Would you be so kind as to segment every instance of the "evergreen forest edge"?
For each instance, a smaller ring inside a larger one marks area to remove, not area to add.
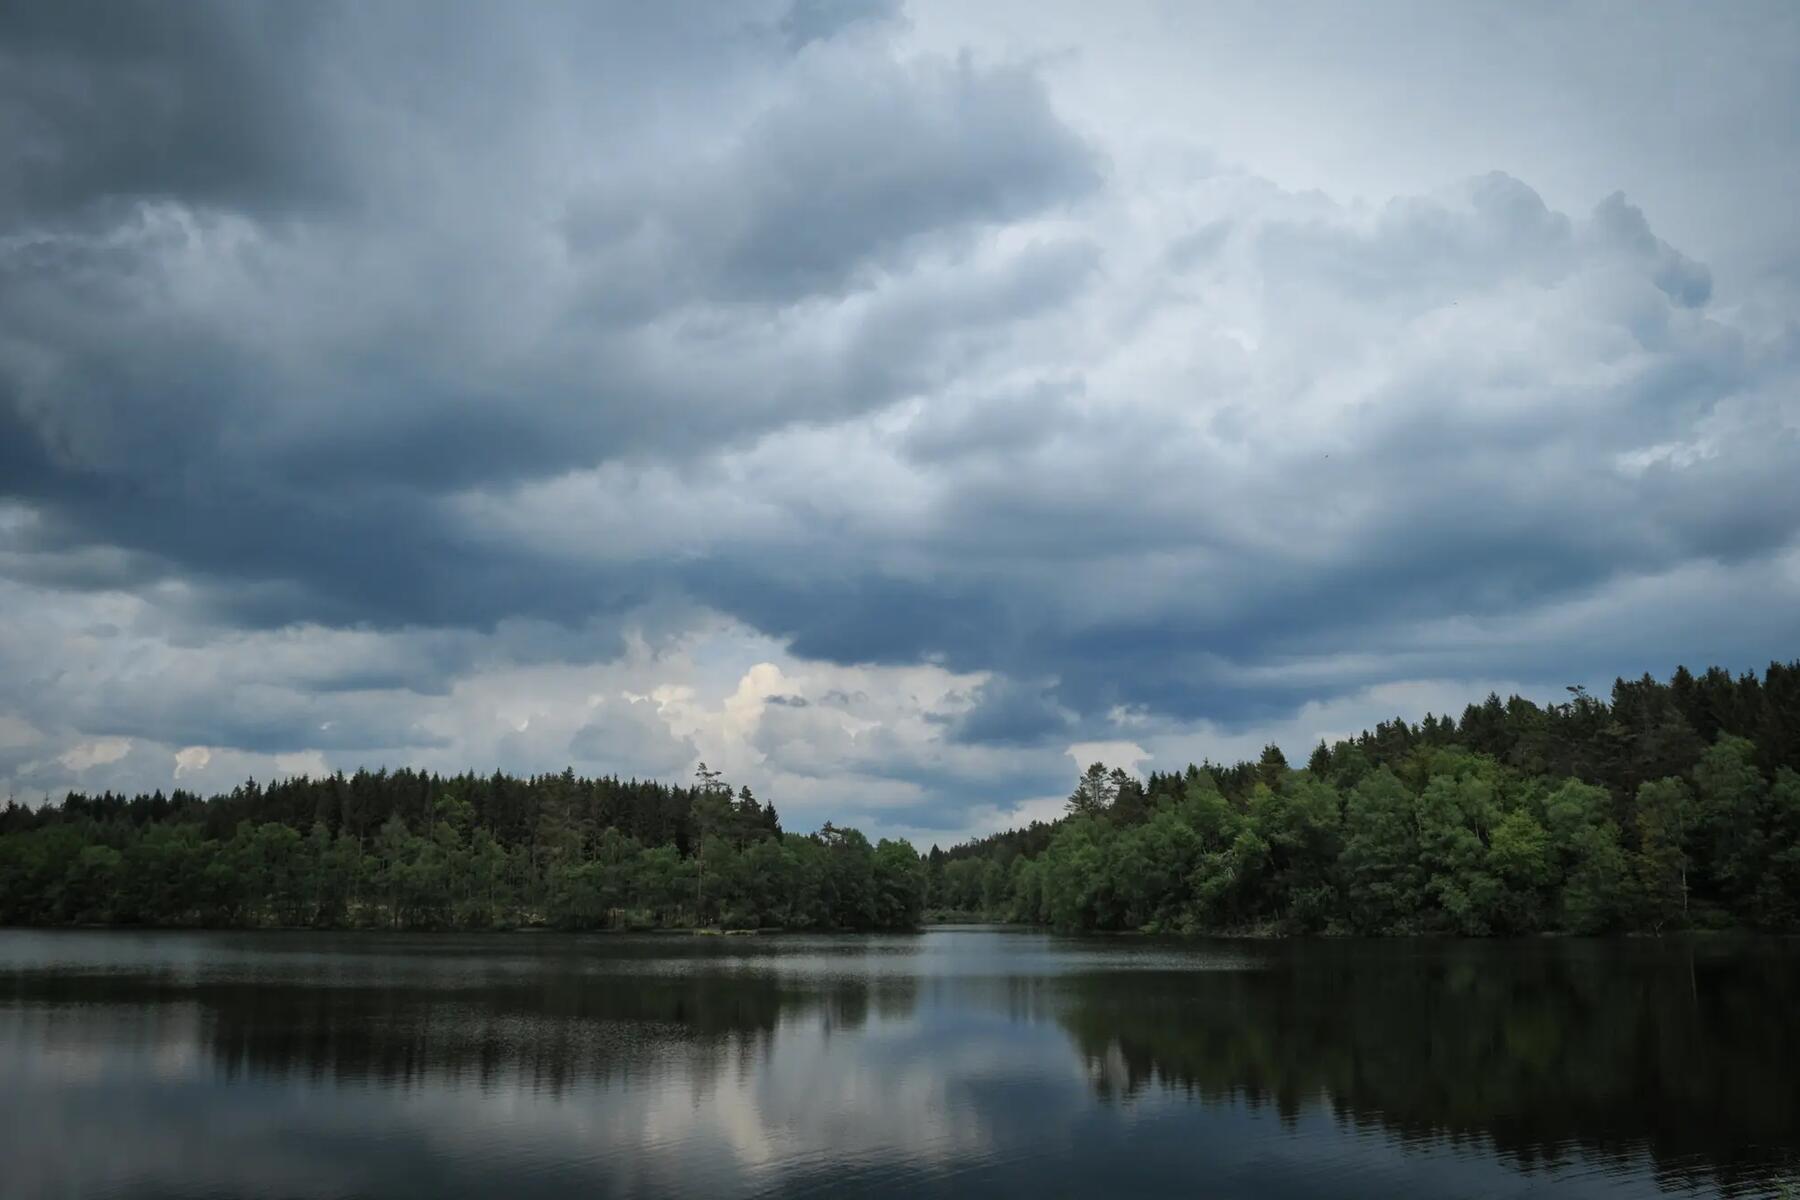
[[[1315,751],[1297,770],[1271,745],[1257,762],[1197,765],[1141,780],[1097,763],[1080,777],[1064,816],[921,855],[909,844],[827,824],[813,835],[783,832],[776,809],[702,767],[693,786],[562,775],[441,777],[406,769],[245,784],[222,796],[71,794],[34,810],[10,801],[0,813],[0,923],[231,927],[912,929],[927,919],[983,919],[1087,930],[1218,933],[1395,935],[1662,932],[1691,928],[1800,932],[1800,660],[1737,676],[1723,669],[1617,682],[1605,701],[1577,687],[1558,705],[1490,695],[1455,718],[1397,719]]]

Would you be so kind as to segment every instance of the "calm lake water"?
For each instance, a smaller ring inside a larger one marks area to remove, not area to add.
[[[1754,941],[1233,943],[1077,938],[971,927],[884,937],[224,934],[0,931],[0,1195],[11,1197],[738,1195],[1187,1195],[1233,1197],[1800,1195],[1800,944]]]

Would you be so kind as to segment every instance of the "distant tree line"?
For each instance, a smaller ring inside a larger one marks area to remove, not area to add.
[[[871,844],[859,831],[827,825],[813,835],[783,833],[776,810],[744,788],[735,793],[703,763],[694,787],[576,776],[572,771],[522,780],[502,774],[446,778],[404,769],[248,784],[209,800],[181,791],[133,796],[72,794],[34,811],[10,802],[0,814],[0,923],[260,927],[501,928],[535,924],[567,929],[684,927],[870,929],[916,927],[925,902],[922,861],[904,840]]]
[[[1355,738],[1315,748],[1304,769],[1293,769],[1274,745],[1257,762],[1225,767],[1207,763],[1141,781],[1097,763],[1082,776],[1062,817],[927,855],[927,903],[934,915],[1022,921],[1070,929],[1175,931],[1512,934],[1552,931],[1591,933],[1730,928],[1800,931],[1800,661],[1737,677],[1723,670],[1616,682],[1608,701],[1571,687],[1567,702],[1546,706],[1494,695],[1454,716],[1385,722]]]
[[[225,796],[70,794],[59,804],[0,809],[0,923],[469,928],[541,924],[570,929],[709,926],[850,929],[912,928],[927,914],[1100,930],[1495,934],[1732,928],[1800,930],[1800,661],[1737,677],[1723,670],[1616,682],[1608,700],[1574,687],[1563,704],[1492,696],[1454,716],[1385,722],[1355,738],[1317,747],[1301,770],[1270,745],[1258,761],[1135,777],[1096,763],[1079,779],[1064,816],[919,857],[910,845],[827,825],[812,835],[784,834],[775,809],[702,767],[692,787],[561,774],[528,778],[379,771],[243,785]]]

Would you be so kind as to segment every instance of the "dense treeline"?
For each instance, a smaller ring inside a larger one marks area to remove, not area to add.
[[[928,856],[928,902],[935,911],[1087,929],[1498,934],[1558,930],[1589,933],[1709,928],[1800,929],[1800,665],[1774,663],[1763,676],[1679,670],[1670,682],[1618,680],[1609,703],[1573,687],[1568,702],[1547,706],[1492,695],[1455,717],[1386,722],[1354,739],[1316,748],[1304,769],[1293,769],[1272,745],[1257,763],[1195,766],[1141,782],[1097,763],[1081,778],[1064,818]]]
[[[829,826],[810,836],[782,832],[776,811],[742,788],[736,795],[704,763],[694,788],[564,774],[525,779],[377,771],[245,786],[209,801],[183,792],[134,797],[73,795],[35,811],[11,804],[0,814],[0,923],[113,923],[156,925],[481,928],[544,924],[567,929],[705,926],[862,929],[915,927],[923,910],[923,866],[912,846]]]
[[[69,795],[60,805],[0,810],[0,922],[488,928],[540,923],[565,928],[692,927],[911,928],[925,911],[1086,929],[1467,934],[1742,927],[1800,929],[1800,663],[1774,663],[1763,676],[1679,670],[1669,682],[1618,680],[1608,701],[1574,688],[1564,704],[1491,696],[1455,717],[1385,722],[1353,739],[1316,747],[1304,769],[1293,769],[1272,745],[1257,763],[1196,766],[1139,780],[1096,763],[1079,781],[1065,817],[919,857],[909,845],[827,825],[814,835],[783,834],[775,809],[703,768],[694,787],[559,774],[525,779],[377,771],[243,786],[220,797]]]

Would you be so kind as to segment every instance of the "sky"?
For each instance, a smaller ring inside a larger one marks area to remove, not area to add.
[[[1079,766],[1099,758],[1141,773],[1286,749],[1514,691],[1543,701],[1680,664],[1752,669],[1800,655],[1800,12],[1791,3],[1116,3],[759,0],[727,4],[20,3],[0,10],[0,786],[28,803],[73,789],[194,789],[363,766],[689,778],[701,759],[777,804],[789,829],[835,821],[927,845],[1057,813]]]

